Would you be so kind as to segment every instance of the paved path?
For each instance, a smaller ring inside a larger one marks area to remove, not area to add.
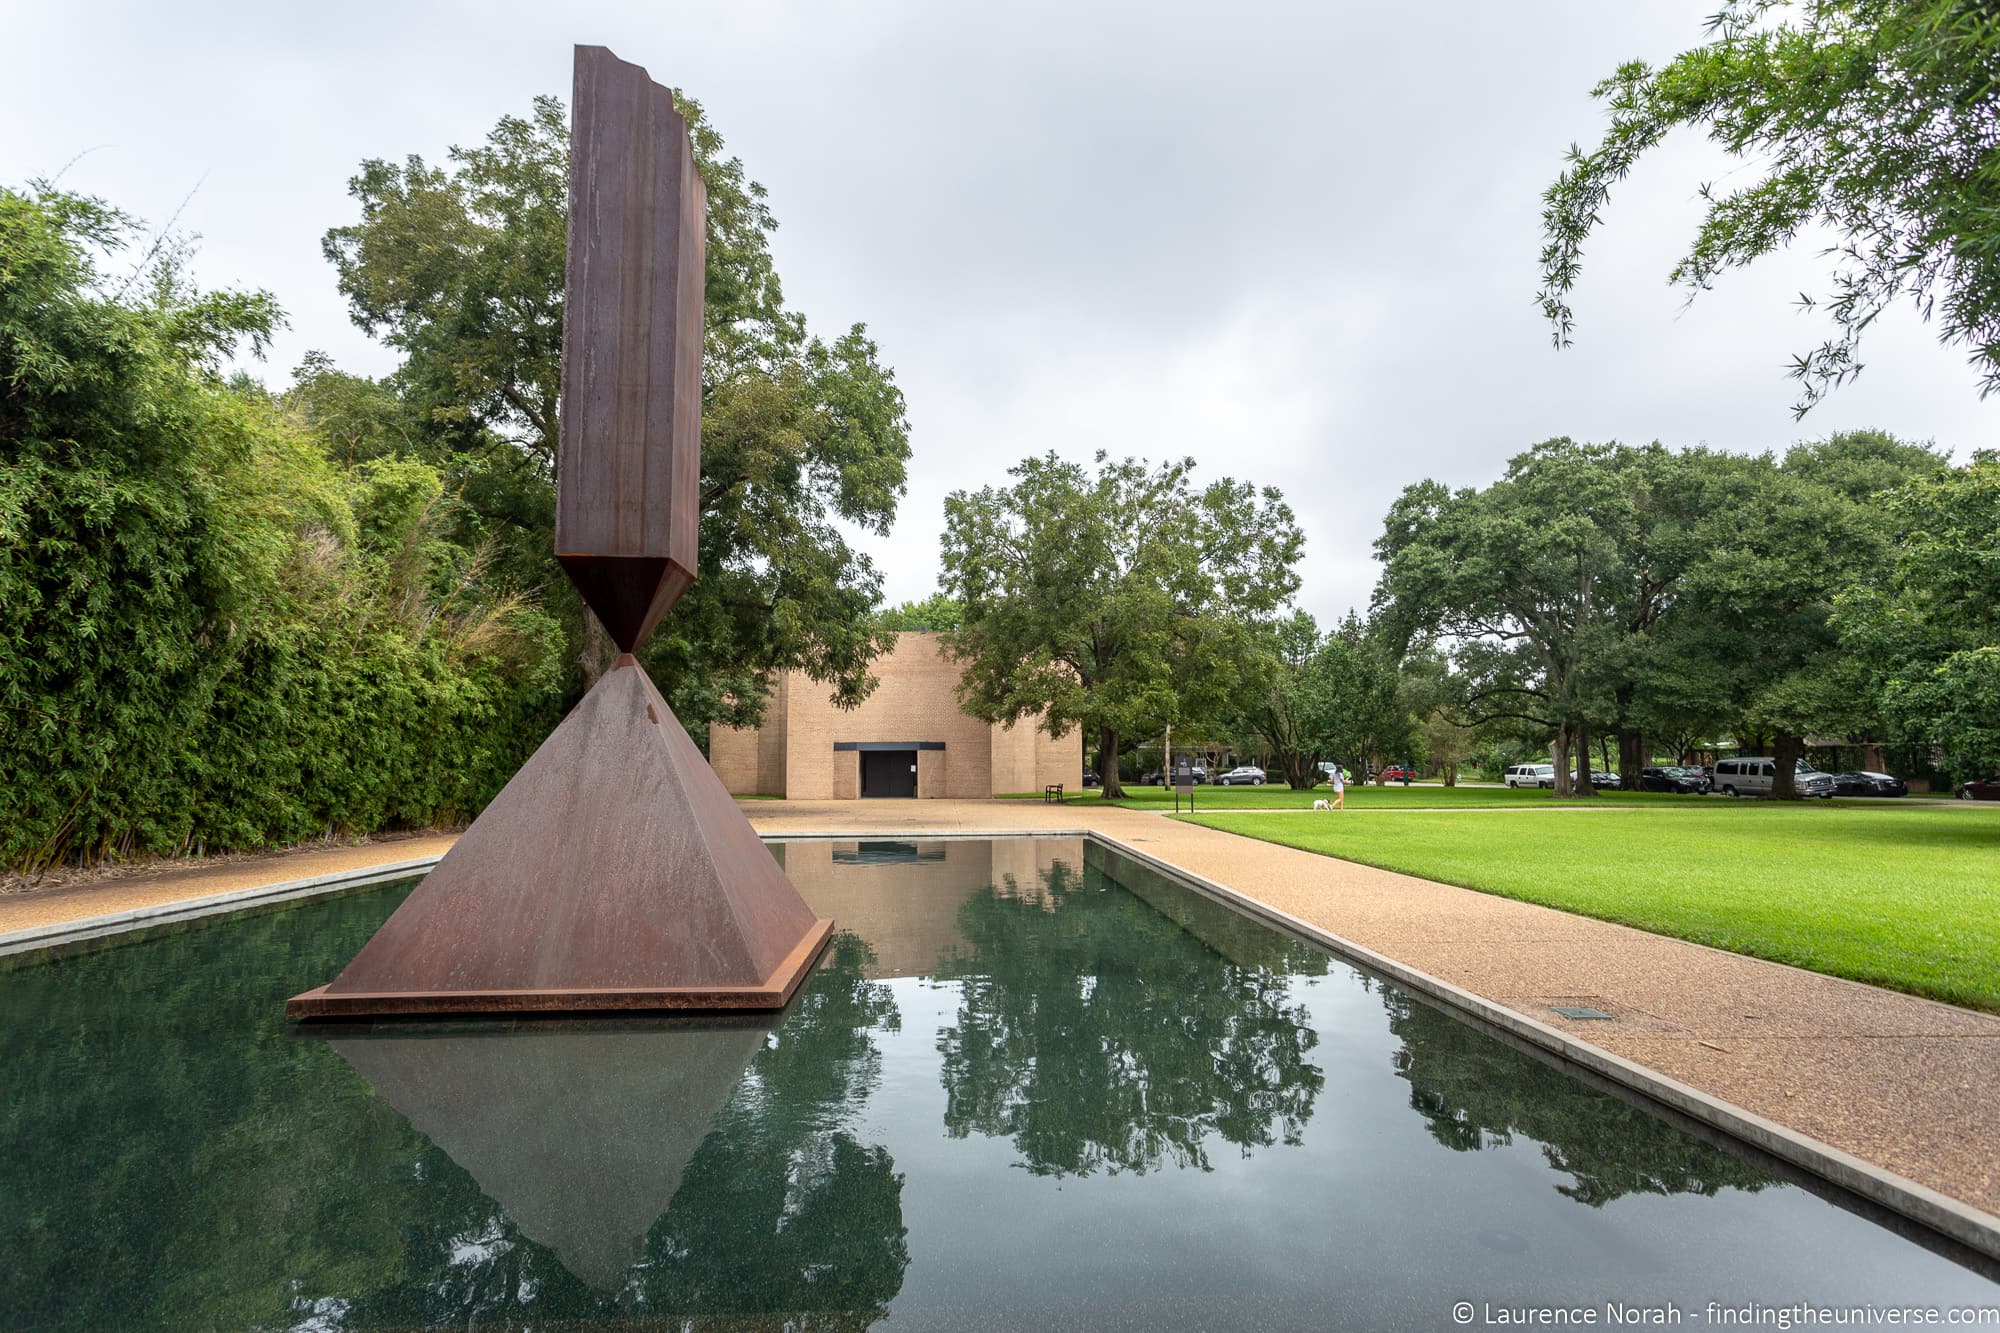
[[[742,808],[762,834],[822,833],[1045,832],[1092,829],[1674,1078],[1994,1214],[2000,1205],[2000,1018],[1532,905],[1222,833],[1148,812],[1091,805],[885,800],[865,802],[743,802]],[[0,932],[442,852],[450,836],[302,853],[0,898]],[[1549,1009],[1556,1003],[1587,1005],[1615,1015],[1612,1022],[1565,1020]]]
[[[387,863],[441,855],[455,841],[455,835],[443,834],[379,840],[353,846],[289,852],[173,869],[152,874],[123,876],[41,890],[28,890],[0,896],[0,934],[164,904]]]

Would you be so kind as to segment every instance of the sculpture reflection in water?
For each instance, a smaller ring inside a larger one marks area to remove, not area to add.
[[[1164,1165],[1208,1170],[1213,1139],[1243,1151],[1299,1142],[1325,1075],[1309,1058],[1317,1039],[1307,1009],[1288,994],[1289,976],[1325,972],[1327,957],[1256,925],[1226,908],[1128,866],[1111,882],[1101,849],[1092,843],[1082,868],[1058,861],[1031,886],[1009,880],[969,896],[957,919],[969,951],[940,959],[936,977],[961,986],[957,1020],[939,1034],[948,1135],[1010,1137],[1029,1171],[1052,1176],[1148,1171]]]
[[[1617,1097],[1583,1087],[1571,1075],[1491,1039],[1457,1019],[1396,989],[1381,990],[1392,1033],[1403,1043],[1393,1059],[1397,1073],[1410,1083],[1410,1107],[1423,1117],[1434,1140],[1461,1153],[1511,1144],[1517,1135],[1538,1144],[1548,1164],[1573,1182],[1556,1187],[1561,1194],[1594,1208],[1631,1194],[1713,1196],[1725,1187],[1754,1192],[1776,1182],[1769,1172]]]
[[[851,1115],[880,1080],[880,1057],[869,1029],[893,1029],[899,1020],[886,987],[864,980],[868,945],[839,934],[782,1021],[628,1020],[589,1025],[380,1029],[329,1035],[329,1044],[451,1162],[433,1164],[425,1217],[395,1281],[341,1304],[360,1323],[597,1317],[612,1307],[627,1315],[770,1317],[814,1327],[863,1326],[885,1314],[908,1264],[899,1175],[887,1150],[854,1137]],[[459,1207],[441,1206],[455,1190]]]

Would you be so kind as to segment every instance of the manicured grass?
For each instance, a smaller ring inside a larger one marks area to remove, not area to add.
[[[1445,787],[1437,783],[1363,787],[1350,784],[1346,793],[1347,809],[1444,807],[1451,808],[1518,806],[1547,808],[1552,805],[1631,804],[1701,804],[1710,798],[1654,793],[1603,792],[1593,797],[1555,799],[1546,790],[1497,787]],[[1197,812],[1213,809],[1310,809],[1315,799],[1331,799],[1331,789],[1325,786],[1302,792],[1292,790],[1279,781],[1261,787],[1204,785],[1196,788],[1194,798]],[[1108,803],[1127,808],[1173,811],[1175,800],[1172,788],[1125,786],[1123,799]],[[1101,801],[1097,788],[1067,792],[1068,801]],[[1042,800],[1042,792],[1010,794],[1001,799]]]
[[[1646,807],[1587,814],[1549,809],[1466,818],[1453,813],[1409,813],[1386,819],[1363,813],[1226,813],[1193,817],[1209,827],[1613,921],[1714,946],[1982,1009],[2000,1011],[2000,810],[1893,807],[1854,808],[1699,801],[1674,809]]]

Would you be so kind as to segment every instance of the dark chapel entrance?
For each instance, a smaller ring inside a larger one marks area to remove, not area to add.
[[[867,749],[860,752],[860,795],[864,798],[914,798],[917,793],[917,749]]]

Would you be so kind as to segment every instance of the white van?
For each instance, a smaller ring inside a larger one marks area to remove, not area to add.
[[[1718,761],[1714,766],[1712,790],[1730,796],[1770,796],[1777,773],[1775,760],[1769,757],[1744,757]],[[1796,762],[1794,784],[1802,796],[1831,798],[1833,794],[1833,779],[1800,760]]]
[[[1551,763],[1513,765],[1505,770],[1504,783],[1509,788],[1527,787],[1552,788],[1554,784],[1554,768]]]

